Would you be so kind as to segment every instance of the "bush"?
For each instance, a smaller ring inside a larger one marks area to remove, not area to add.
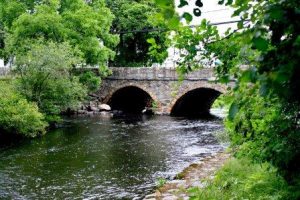
[[[231,98],[223,94],[219,96],[214,102],[212,106],[212,108],[223,108],[228,109],[230,105],[230,99],[228,98]]]
[[[80,83],[84,85],[88,88],[89,92],[94,92],[98,90],[100,86],[101,82],[101,80],[99,76],[96,76],[96,74],[94,72],[90,71],[86,72],[85,72],[79,76],[79,79]]]
[[[29,101],[36,102],[42,113],[44,113],[48,122],[55,122],[59,120],[59,114],[69,108],[74,109],[79,106],[80,103],[86,95],[87,91],[86,87],[81,84],[78,77],[72,76],[70,72],[73,66],[75,66],[79,64],[81,60],[79,56],[81,52],[78,52],[78,55],[74,55],[74,50],[66,43],[59,44],[51,42],[46,43],[41,40],[31,45],[29,51],[24,54],[17,55],[16,60],[16,74],[19,76],[18,81],[18,89]]]
[[[239,92],[234,97],[235,102],[231,107],[228,118],[225,123],[226,127],[231,139],[231,145],[236,150],[235,154],[238,158],[247,157],[258,163],[268,162],[277,168],[282,175],[286,178],[286,180],[293,184],[295,178],[300,177],[300,167],[298,163],[300,155],[300,137],[298,109],[297,105],[294,109],[287,109],[285,104],[282,103],[278,98],[264,97],[260,96],[259,85],[244,85],[240,84]]]
[[[293,187],[289,186],[286,181],[282,177],[277,174],[275,169],[268,164],[264,164],[260,165],[251,163],[248,159],[230,159],[217,173],[213,180],[208,180],[205,184],[204,188],[193,188],[188,191],[190,195],[192,200],[199,199],[215,200],[221,199],[225,200],[230,199],[234,200],[245,199],[253,199],[257,200],[268,199],[285,199],[294,200],[299,199],[300,195],[299,190],[300,188],[295,186]]]
[[[26,137],[34,137],[40,134],[45,133],[45,129],[47,124],[44,120],[44,116],[39,112],[36,104],[28,102],[27,100],[15,91],[12,86],[7,83],[3,81],[0,81],[0,130],[9,133],[14,133],[19,134]]]

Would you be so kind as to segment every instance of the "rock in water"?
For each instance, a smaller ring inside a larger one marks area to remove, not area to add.
[[[150,108],[145,108],[142,112],[142,114],[151,115],[155,114],[154,113],[152,109]]]
[[[99,106],[99,110],[102,111],[111,111],[111,107],[109,105],[105,104],[100,104]]]

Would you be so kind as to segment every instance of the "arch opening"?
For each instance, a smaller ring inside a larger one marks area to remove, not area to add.
[[[193,117],[203,117],[210,116],[210,109],[213,103],[221,94],[222,93],[218,91],[213,89],[207,88],[199,88],[190,91],[185,94],[178,99],[175,104],[172,108],[171,113],[172,116]]]
[[[112,110],[116,110],[121,111],[125,113],[131,113],[135,114],[142,113],[142,111],[146,108],[151,107],[153,100],[151,96],[145,91],[137,87],[133,86],[129,86],[120,89],[115,92],[110,99],[108,103],[111,106]]]

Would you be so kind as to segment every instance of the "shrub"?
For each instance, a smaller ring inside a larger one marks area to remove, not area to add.
[[[235,154],[238,158],[247,157],[258,163],[268,162],[277,168],[282,175],[291,183],[293,183],[295,178],[300,176],[300,167],[298,163],[300,154],[299,120],[298,105],[293,109],[291,105],[289,105],[290,109],[287,109],[287,105],[285,104],[277,98],[265,97],[260,96],[259,85],[243,85],[241,84],[239,89],[240,93],[237,93],[234,97],[235,102],[231,107],[228,118],[225,123],[226,127],[231,139],[231,145],[236,150]],[[230,116],[234,113],[234,117]]]
[[[44,120],[44,116],[39,112],[36,104],[28,102],[28,101],[14,90],[12,86],[7,83],[3,81],[0,81],[0,129],[5,132],[10,133],[14,133],[19,134],[26,137],[34,137],[40,134],[45,133],[45,129],[47,124]]]
[[[55,122],[59,120],[59,114],[69,108],[73,109],[77,107],[86,95],[86,88],[79,82],[79,78],[72,76],[70,72],[72,68],[80,63],[80,58],[72,53],[75,51],[66,43],[59,44],[51,42],[47,43],[39,41],[30,46],[30,50],[24,54],[17,55],[16,69],[16,73],[19,77],[18,82],[18,90],[30,101],[36,102],[42,113],[44,113],[48,122]]]
[[[79,81],[88,88],[89,92],[94,92],[99,89],[101,81],[100,77],[95,74],[94,72],[90,71],[86,72],[85,72],[79,76]]]

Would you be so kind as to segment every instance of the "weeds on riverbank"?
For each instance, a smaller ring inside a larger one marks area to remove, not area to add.
[[[237,159],[233,158],[227,162],[216,174],[214,179],[205,181],[205,188],[192,188],[188,190],[191,200],[203,199],[210,200],[216,200],[220,199],[224,200],[235,199],[253,199],[257,200],[268,199],[284,199],[295,200],[300,198],[300,184],[292,186],[289,186],[283,178],[279,176],[275,169],[268,164],[264,164],[260,165],[251,163],[248,159]]]
[[[156,187],[159,188],[163,187],[167,182],[168,181],[164,178],[158,178],[156,182]]]

